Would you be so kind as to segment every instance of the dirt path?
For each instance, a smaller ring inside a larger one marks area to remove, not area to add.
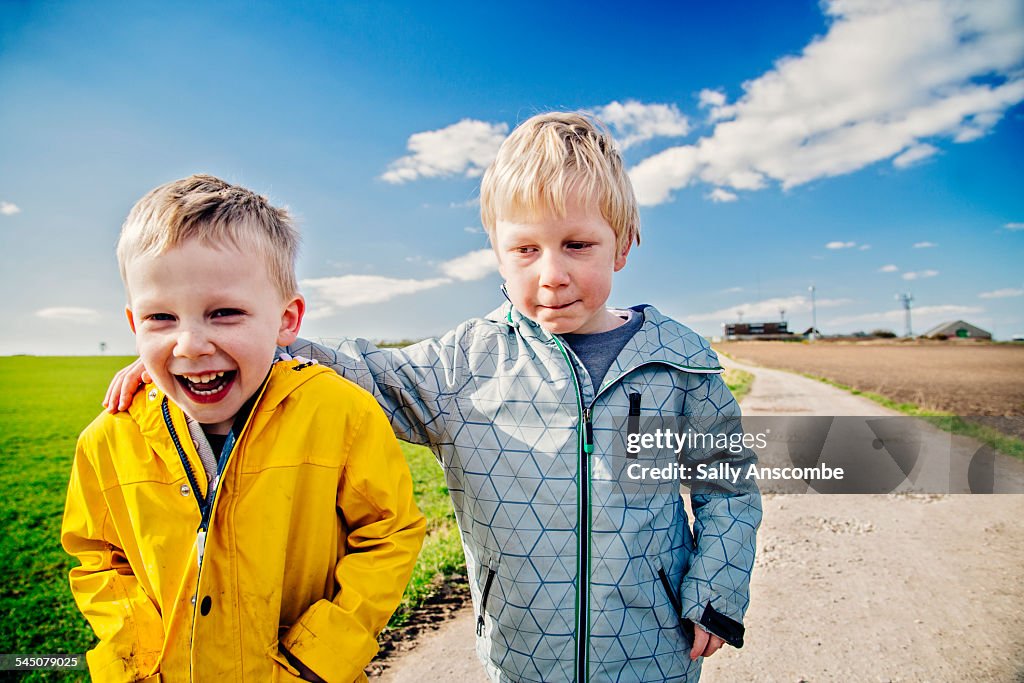
[[[746,617],[746,646],[741,650],[727,648],[705,661],[702,682],[763,681],[808,682],[831,681],[1024,681],[1024,495],[770,495],[764,496],[764,520],[758,539],[758,553],[751,586],[752,602]],[[474,651],[473,611],[467,609],[435,631],[420,637],[414,649],[391,658],[381,683],[444,681],[486,683]],[[744,414],[888,415],[893,413],[867,400],[787,372],[745,366],[722,359],[756,374],[753,389],[744,401]],[[1006,465],[1016,473],[1019,462]]]

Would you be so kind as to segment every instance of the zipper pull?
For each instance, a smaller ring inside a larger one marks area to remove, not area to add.
[[[593,427],[591,419],[591,410],[588,406],[584,411],[583,415],[585,423],[584,444],[584,452],[589,455],[593,453],[594,447],[594,442]]]
[[[478,637],[483,635],[484,627],[485,627],[485,623],[484,619],[482,615],[478,615],[477,620],[476,629],[476,633]]]
[[[205,551],[207,531],[204,527],[200,527],[197,532],[197,559],[199,567],[201,568]]]

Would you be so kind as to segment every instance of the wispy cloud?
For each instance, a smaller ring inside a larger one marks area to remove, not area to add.
[[[7,216],[14,215],[21,212],[21,208],[12,203],[5,201],[0,201],[0,214]]]
[[[934,155],[938,152],[938,148],[929,144],[918,144],[910,147],[905,151],[894,158],[892,164],[897,168],[903,169]]]
[[[736,320],[740,311],[744,320],[777,320],[782,309],[788,314],[811,312],[811,300],[807,297],[800,295],[798,296],[773,298],[764,300],[739,303],[729,307],[706,313],[689,314],[684,316],[686,321],[701,322],[708,321],[723,322]],[[827,308],[840,306],[850,303],[849,299],[819,299],[815,301],[816,308]]]
[[[902,274],[902,278],[907,281],[930,278],[939,275],[939,271],[930,269],[926,270],[913,272],[906,272]]]
[[[726,102],[726,94],[720,90],[702,89],[698,96],[700,108],[705,109],[711,108],[716,109],[722,107]]]
[[[410,154],[400,158],[390,164],[388,169],[380,178],[387,182],[398,184],[422,178],[458,175],[473,177],[481,175],[494,158],[500,145],[508,133],[508,126],[504,123],[490,123],[477,120],[465,119],[439,130],[419,132],[411,136],[406,144]]]
[[[1012,231],[1017,231],[1024,230],[1024,222],[1009,222],[1004,225],[1005,228]]]
[[[899,271],[899,269],[896,265],[892,264],[887,264],[879,268],[879,272],[890,273]]]
[[[496,271],[498,266],[495,254],[492,249],[487,248],[467,253],[440,264],[440,270],[448,277],[463,281],[479,280]]]
[[[594,115],[610,127],[620,148],[625,149],[640,143],[659,137],[681,137],[686,135],[691,128],[686,116],[682,114],[674,104],[663,104],[657,103],[645,104],[635,100],[628,100],[622,103],[615,101],[594,110]]]
[[[463,229],[464,232],[471,234],[484,234],[485,230],[481,227],[477,226],[465,226]]]
[[[318,319],[332,316],[337,310],[361,305],[381,303],[397,298],[461,281],[479,280],[497,270],[497,262],[492,249],[481,249],[462,255],[436,265],[443,276],[423,279],[351,274],[301,280],[300,285],[311,301],[307,318]],[[413,257],[406,260],[414,262],[423,260]]]
[[[450,202],[449,208],[455,209],[468,208],[472,208],[479,207],[480,203],[479,197],[475,197],[461,202]]]
[[[863,244],[858,247],[859,251],[864,251],[872,249],[870,244]]]
[[[826,0],[823,7],[831,22],[827,34],[810,42],[798,56],[780,58],[769,72],[742,85],[744,93],[736,103],[716,105],[705,95],[712,117],[719,120],[711,135],[692,145],[670,148],[637,164],[630,172],[640,201],[647,206],[670,200],[672,192],[697,181],[734,189],[760,190],[774,180],[787,189],[820,178],[849,173],[890,157],[902,167],[932,154],[930,141],[942,138],[964,143],[987,134],[1008,108],[1024,99],[1024,21],[1019,3],[912,0],[877,2],[866,0]]]
[[[93,324],[99,322],[101,315],[97,310],[91,308],[79,307],[48,307],[36,311],[34,316],[44,319],[75,323]]]
[[[738,196],[734,193],[722,188],[715,188],[705,197],[717,203],[732,202],[737,200]]]
[[[979,298],[988,299],[1008,298],[1015,297],[1024,296],[1024,289],[1016,288],[1005,288],[986,292],[978,293]]]
[[[840,241],[831,241],[824,246],[828,249],[833,250],[852,248],[857,247],[856,242],[850,241],[846,242]]]
[[[735,293],[742,292],[744,288],[737,286],[736,287],[732,287],[721,290],[722,293]]]
[[[905,319],[906,312],[901,308],[878,312],[839,317],[828,320],[826,324],[830,326],[842,326],[858,324],[902,323]],[[913,309],[912,318],[915,322],[913,327],[917,328],[920,320],[980,313],[984,311],[983,308],[949,304],[951,305],[942,305],[924,306]]]
[[[313,319],[326,317],[333,314],[336,310],[362,305],[385,302],[394,298],[438,287],[452,282],[451,278],[411,279],[393,278],[384,276],[347,274],[340,276],[307,279],[300,282],[302,288],[312,299],[308,316]]]
[[[917,249],[928,248],[933,248],[938,246],[937,244],[929,241],[921,241],[923,242],[918,242],[913,245],[913,248]]]

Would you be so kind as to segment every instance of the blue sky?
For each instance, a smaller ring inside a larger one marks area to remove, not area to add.
[[[96,353],[102,340],[112,353],[134,351],[113,250],[120,224],[133,202],[154,185],[202,171],[253,188],[294,211],[305,239],[297,270],[311,310],[303,331],[309,337],[419,338],[444,332],[462,320],[487,313],[503,300],[475,202],[480,176],[504,135],[531,114],[552,109],[584,109],[602,117],[617,136],[642,204],[643,241],[616,279],[611,305],[650,303],[711,336],[728,320],[777,320],[781,309],[794,329],[810,326],[809,284],[816,287],[818,326],[826,333],[904,327],[896,293],[913,294],[915,331],[963,317],[1005,339],[1024,330],[1024,6],[1017,0],[971,2],[836,0],[829,2],[730,2],[651,5],[516,3],[360,3],[3,3],[0,7],[0,278],[4,293],[0,353]]]

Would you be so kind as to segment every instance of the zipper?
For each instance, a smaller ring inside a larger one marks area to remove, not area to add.
[[[486,578],[481,597],[481,601],[480,612],[477,618],[476,630],[477,636],[482,636],[485,624],[484,617],[486,611],[486,607],[489,594],[496,572],[497,571],[488,567],[488,573]]]
[[[551,336],[569,367],[575,388],[580,422],[582,429],[578,430],[578,451],[577,504],[578,508],[577,573],[576,626],[576,656],[575,679],[578,683],[584,683],[589,680],[588,638],[589,632],[589,569],[590,519],[590,484],[589,457],[594,448],[591,415],[592,404],[584,409],[582,390],[574,365],[560,340],[555,336]]]

